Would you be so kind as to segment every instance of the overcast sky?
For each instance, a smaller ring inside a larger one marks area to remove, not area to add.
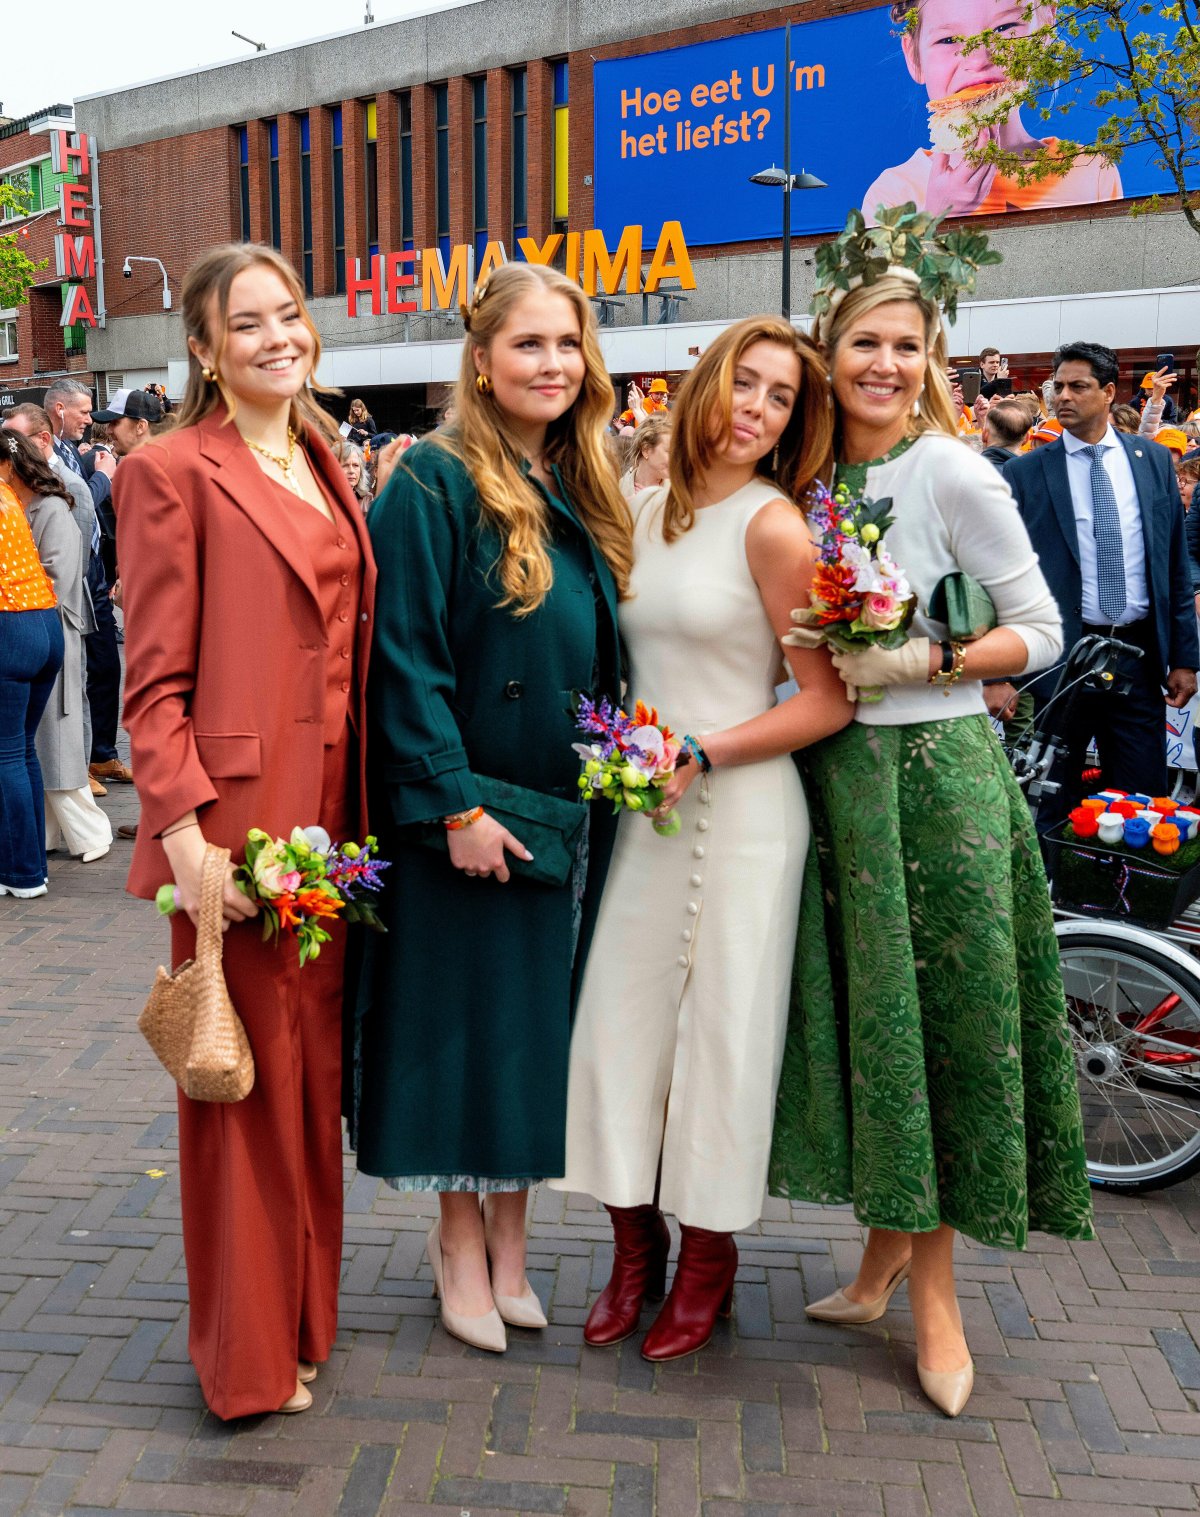
[[[49,8],[16,0],[4,4],[4,50],[8,65],[0,78],[0,100],[5,115],[16,119],[54,103],[251,54],[253,49],[230,34],[232,27],[272,49],[362,26],[367,0],[205,0],[195,5],[175,0],[117,9],[86,6],[74,0]],[[446,6],[443,0],[373,0],[376,23]]]

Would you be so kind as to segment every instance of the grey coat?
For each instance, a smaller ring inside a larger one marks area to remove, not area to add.
[[[88,784],[88,758],[84,745],[84,700],[82,666],[82,640],[85,623],[84,545],[72,511],[59,496],[36,497],[25,510],[39,556],[56,593],[65,642],[65,660],[36,733],[36,747],[45,790],[78,790]]]
[[[70,493],[74,501],[74,509],[72,513],[83,540],[83,574],[86,583],[90,567],[92,538],[96,515],[92,494],[83,478],[74,473],[63,464],[57,454],[52,454],[48,464]],[[98,630],[90,594],[85,593],[83,610],[84,620],[83,632],[85,636]]]

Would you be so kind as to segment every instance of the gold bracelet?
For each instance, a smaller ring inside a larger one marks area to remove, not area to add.
[[[966,645],[961,642],[952,642],[953,664],[949,671],[938,671],[930,677],[929,683],[941,688],[946,697],[949,697],[952,688],[963,676],[966,654]]]

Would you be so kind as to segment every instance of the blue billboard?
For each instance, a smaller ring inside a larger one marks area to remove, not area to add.
[[[957,215],[986,214],[1084,204],[1172,191],[1167,175],[1153,165],[1152,145],[1127,152],[1117,167],[1083,156],[1065,173],[1024,187],[966,162],[952,124],[966,103],[987,95],[989,108],[1012,86],[981,49],[967,54],[958,41],[1024,13],[1018,0],[920,0],[920,25],[907,31],[886,6],[793,26],[791,38],[791,170],[807,169],[829,186],[792,195],[792,227],[797,234],[840,230],[850,207],[861,207],[870,221],[877,206],[915,201],[920,208]],[[690,245],[721,244],[779,237],[782,191],[750,183],[750,175],[783,162],[784,29],[774,29],[599,63],[594,66],[594,224],[611,237],[628,224],[642,224],[651,242],[665,220],[678,220]],[[1007,121],[994,130],[1012,151],[1047,137],[1040,113],[1014,106]],[[1086,141],[1103,115],[1081,100],[1061,121],[1060,129]],[[1106,37],[1094,44],[1099,53],[1119,46],[1118,39]]]

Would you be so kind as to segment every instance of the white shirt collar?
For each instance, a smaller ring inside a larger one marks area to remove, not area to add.
[[[1063,442],[1067,452],[1073,454],[1081,451],[1091,445],[1077,438],[1064,428],[1063,435]],[[1099,441],[1098,447],[1105,448],[1121,447],[1115,431],[1110,422],[1104,435]]]

